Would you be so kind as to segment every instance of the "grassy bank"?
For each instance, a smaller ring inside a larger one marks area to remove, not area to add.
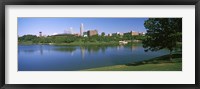
[[[182,55],[180,54],[173,54],[173,61],[169,61],[168,58],[169,60],[169,55],[165,55],[165,56],[158,57],[148,60],[140,62],[131,63],[129,64],[119,65],[111,66],[96,68],[87,69],[84,71],[181,71],[182,69]]]
[[[64,46],[76,46],[89,45],[119,45],[119,42],[115,41],[110,41],[112,42],[78,42],[64,43],[39,43],[25,42],[18,43],[21,45],[30,45],[37,44],[41,45],[42,44],[46,45],[47,44],[51,45]],[[140,42],[133,42],[126,45],[140,44],[142,43]]]
[[[73,46],[87,45],[117,45],[120,43],[116,42],[112,41],[114,42],[79,42],[65,43],[53,43],[50,45],[60,45]]]

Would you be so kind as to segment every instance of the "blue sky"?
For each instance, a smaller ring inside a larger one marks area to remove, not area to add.
[[[148,19],[149,18],[24,18],[20,17],[19,19],[18,17],[18,35],[21,36],[29,34],[35,35],[39,35],[40,30],[44,35],[51,35],[55,33],[56,33],[60,34],[66,32],[64,31],[69,31],[70,28],[72,28],[72,32],[75,33],[79,33],[80,31],[80,24],[83,23],[84,27],[84,31],[97,29],[99,34],[101,34],[101,32],[105,32],[106,34],[110,33],[114,33],[119,32],[123,33],[131,31],[144,32],[146,32],[146,30],[144,26],[144,21]]]

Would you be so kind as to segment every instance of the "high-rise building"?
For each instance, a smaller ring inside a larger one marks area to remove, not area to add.
[[[42,37],[42,32],[39,32],[39,37]]]
[[[83,37],[88,37],[88,33],[87,32],[83,32]]]
[[[110,34],[109,32],[108,36],[112,36],[111,32]]]
[[[91,36],[98,35],[98,31],[96,30],[89,30],[88,32],[88,36]]]
[[[132,31],[130,32],[132,36],[139,35],[139,32]]]
[[[84,31],[83,23],[81,23],[80,30],[80,36],[83,36],[83,29]]]

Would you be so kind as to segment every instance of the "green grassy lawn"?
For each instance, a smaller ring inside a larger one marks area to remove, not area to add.
[[[151,59],[147,61],[145,61],[134,63],[127,64],[121,65],[110,66],[104,67],[94,68],[83,70],[86,71],[182,71],[182,61],[181,54],[174,54],[173,57],[173,61],[166,60],[169,58],[169,55],[167,55]]]

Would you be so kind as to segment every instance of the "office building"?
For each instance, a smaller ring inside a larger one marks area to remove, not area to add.
[[[132,31],[130,32],[132,36],[139,35],[139,32]]]
[[[89,30],[88,32],[87,30],[88,36],[91,36],[98,35],[98,31],[96,30]]]
[[[42,32],[39,32],[39,37],[42,37]]]
[[[80,30],[80,36],[83,36],[83,32],[84,28],[83,23],[81,23]]]

